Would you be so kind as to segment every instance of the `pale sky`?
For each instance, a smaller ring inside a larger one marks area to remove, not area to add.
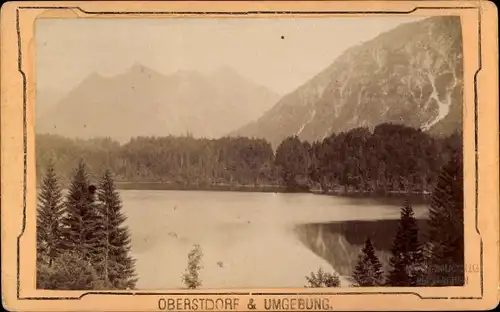
[[[290,92],[327,67],[347,48],[368,40],[402,23],[415,21],[420,18],[394,17],[384,17],[286,18],[185,18],[71,19],[39,19],[36,24],[37,84],[38,90],[51,89],[65,94],[94,71],[104,75],[114,75],[124,72],[136,62],[152,68],[163,74],[168,74],[181,70],[193,70],[208,72],[223,66],[232,67],[242,75],[283,95]]]

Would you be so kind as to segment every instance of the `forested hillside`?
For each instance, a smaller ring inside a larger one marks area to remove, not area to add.
[[[282,186],[291,191],[315,189],[325,191],[360,192],[430,191],[441,166],[448,160],[449,154],[461,144],[461,136],[457,133],[445,138],[435,138],[425,132],[400,125],[381,124],[371,132],[366,128],[358,128],[336,134],[311,144],[294,136],[286,138],[274,153],[271,144],[262,139],[237,138],[201,139],[190,137],[137,137],[122,145],[108,138],[84,140],[74,140],[55,135],[36,135],[37,173],[43,172],[52,158],[64,184],[80,160],[84,160],[94,174],[99,175],[108,167],[112,170],[118,182],[152,182],[188,186],[194,189],[215,185],[238,185],[255,186],[269,185]]]

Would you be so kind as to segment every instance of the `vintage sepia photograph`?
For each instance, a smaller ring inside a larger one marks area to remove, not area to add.
[[[498,305],[500,297],[500,201],[498,71],[497,7],[487,1],[309,1],[162,1],[10,2],[1,6],[0,33],[0,172],[2,304],[8,311],[198,311],[282,311],[489,310]]]
[[[35,130],[37,193],[37,288],[63,290],[253,288],[301,288],[376,286],[464,286],[466,269],[464,261],[463,142],[463,52],[460,16],[281,18],[224,18],[40,19],[35,22],[36,70]]]

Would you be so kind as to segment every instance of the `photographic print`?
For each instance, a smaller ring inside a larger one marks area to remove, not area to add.
[[[53,300],[58,310],[76,309],[79,300],[93,300],[95,309],[105,303],[111,309],[141,307],[148,310],[192,311],[265,310],[337,310],[339,301],[359,300],[372,292],[373,306],[387,306],[389,297],[401,296],[400,305],[420,300],[436,309],[431,298],[487,306],[498,305],[498,261],[498,139],[497,101],[479,110],[476,102],[495,98],[494,57],[482,57],[481,17],[492,26],[495,21],[490,3],[447,2],[444,7],[400,2],[401,8],[384,3],[373,10],[345,2],[315,3],[291,4],[267,3],[195,3],[194,9],[184,2],[145,5],[105,2],[81,5],[43,5],[35,2],[1,9],[7,17],[9,50],[2,44],[2,67],[16,76],[16,85],[2,96],[2,192],[17,197],[19,228],[10,224],[14,276],[9,280],[12,294],[21,300],[22,285],[29,290],[26,299]],[[8,148],[25,152],[16,159],[16,169],[6,170]],[[7,129],[6,120],[15,112],[6,105],[17,105],[18,120]],[[2,231],[6,231],[5,199],[2,195]],[[7,187],[7,171],[20,182]],[[487,62],[490,78],[479,75]],[[17,133],[10,142],[4,132]],[[485,264],[486,243],[491,260]],[[147,307],[138,304],[151,296]],[[486,95],[478,96],[480,82]]]
[[[454,275],[437,283],[447,285],[463,284],[463,204],[462,159],[463,60],[460,18],[452,15],[427,18],[393,17],[313,19],[260,18],[241,20],[236,18],[87,20],[83,19],[40,19],[36,26],[37,68],[36,116],[35,120],[38,200],[37,285],[41,288],[93,289],[92,283],[102,280],[106,288],[196,288],[299,287],[309,284],[345,286],[354,283],[365,286],[434,284],[433,279],[423,281],[418,271],[431,272],[421,260],[426,243],[433,262],[454,265]],[[96,277],[67,286],[47,275],[51,268],[70,263],[89,260],[88,271]],[[189,275],[180,279],[186,266]]]

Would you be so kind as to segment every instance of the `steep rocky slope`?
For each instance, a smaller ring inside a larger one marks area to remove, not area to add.
[[[231,134],[245,136],[266,138],[275,146],[288,136],[296,134],[302,139],[313,141],[324,138],[333,132],[338,132],[361,126],[372,127],[383,122],[401,123],[435,133],[445,135],[461,127],[462,119],[463,66],[462,61],[462,40],[460,18],[453,16],[440,16],[402,25],[371,40],[348,49],[327,68],[293,92],[285,96],[271,109],[256,121]]]

